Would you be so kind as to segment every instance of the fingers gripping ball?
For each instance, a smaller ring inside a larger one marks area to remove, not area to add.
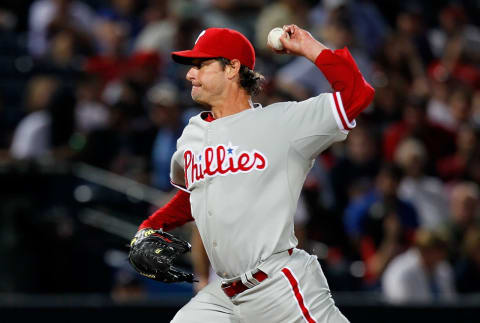
[[[150,228],[146,228],[137,232],[130,244],[129,261],[135,270],[142,275],[155,280],[168,283],[177,282],[194,282],[194,278],[193,274],[183,272],[173,266],[173,261],[179,256],[191,250],[191,247],[189,243],[161,230],[154,230]]]
[[[276,27],[271,30],[268,35],[267,40],[267,44],[271,47],[276,50],[283,50],[283,45],[280,40],[280,38],[284,33],[285,32],[282,28],[278,27]]]

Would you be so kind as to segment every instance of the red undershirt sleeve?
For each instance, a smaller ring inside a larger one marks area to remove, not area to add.
[[[335,92],[340,92],[341,97],[344,109],[349,121],[354,121],[355,117],[369,105],[373,99],[375,91],[364,79],[348,49],[345,48],[333,51],[328,48],[322,51],[315,60],[315,64],[323,73]]]
[[[165,231],[171,230],[186,223],[194,220],[191,213],[191,207],[189,199],[190,194],[180,189],[175,196],[165,205],[156,211],[140,224],[139,230],[146,228],[160,229],[161,228]]]

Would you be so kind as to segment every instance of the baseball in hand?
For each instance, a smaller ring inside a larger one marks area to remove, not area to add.
[[[276,50],[283,50],[283,46],[279,38],[283,35],[284,31],[283,29],[279,27],[274,27],[269,33],[267,39],[267,44],[271,47]]]

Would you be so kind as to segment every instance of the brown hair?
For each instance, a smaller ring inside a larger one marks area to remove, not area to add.
[[[263,75],[259,73],[254,71],[243,65],[242,64],[239,73],[240,79],[240,83],[241,87],[245,89],[249,95],[254,96],[262,90],[263,86],[264,79],[265,79]],[[231,61],[225,58],[219,58],[217,59],[222,65],[224,69],[226,66],[231,64]]]

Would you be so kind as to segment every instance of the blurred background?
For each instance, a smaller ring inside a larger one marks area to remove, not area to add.
[[[264,105],[280,101],[301,100],[331,89],[319,70],[304,58],[274,55],[265,47],[269,29],[294,22],[334,50],[348,46],[364,76],[377,91],[373,104],[357,119],[357,125],[345,142],[337,143],[318,157],[306,181],[295,217],[299,247],[318,256],[338,306],[352,322],[476,322],[480,313],[480,19],[479,0],[450,1],[312,0],[1,0],[0,11],[0,315],[20,321],[45,318],[52,322],[84,321],[90,319],[127,321],[154,316],[156,322],[169,322],[175,312],[193,296],[201,285],[155,283],[136,274],[127,263],[128,242],[141,222],[175,193],[169,182],[170,159],[178,137],[189,118],[202,110],[190,99],[190,86],[185,79],[187,67],[172,63],[169,52],[191,48],[200,31],[209,27],[227,27],[239,30],[253,42],[257,55],[256,70],[266,76],[265,90],[253,100]],[[204,280],[212,279],[193,223],[174,232],[194,243],[194,254],[181,259],[178,266],[195,272]]]

